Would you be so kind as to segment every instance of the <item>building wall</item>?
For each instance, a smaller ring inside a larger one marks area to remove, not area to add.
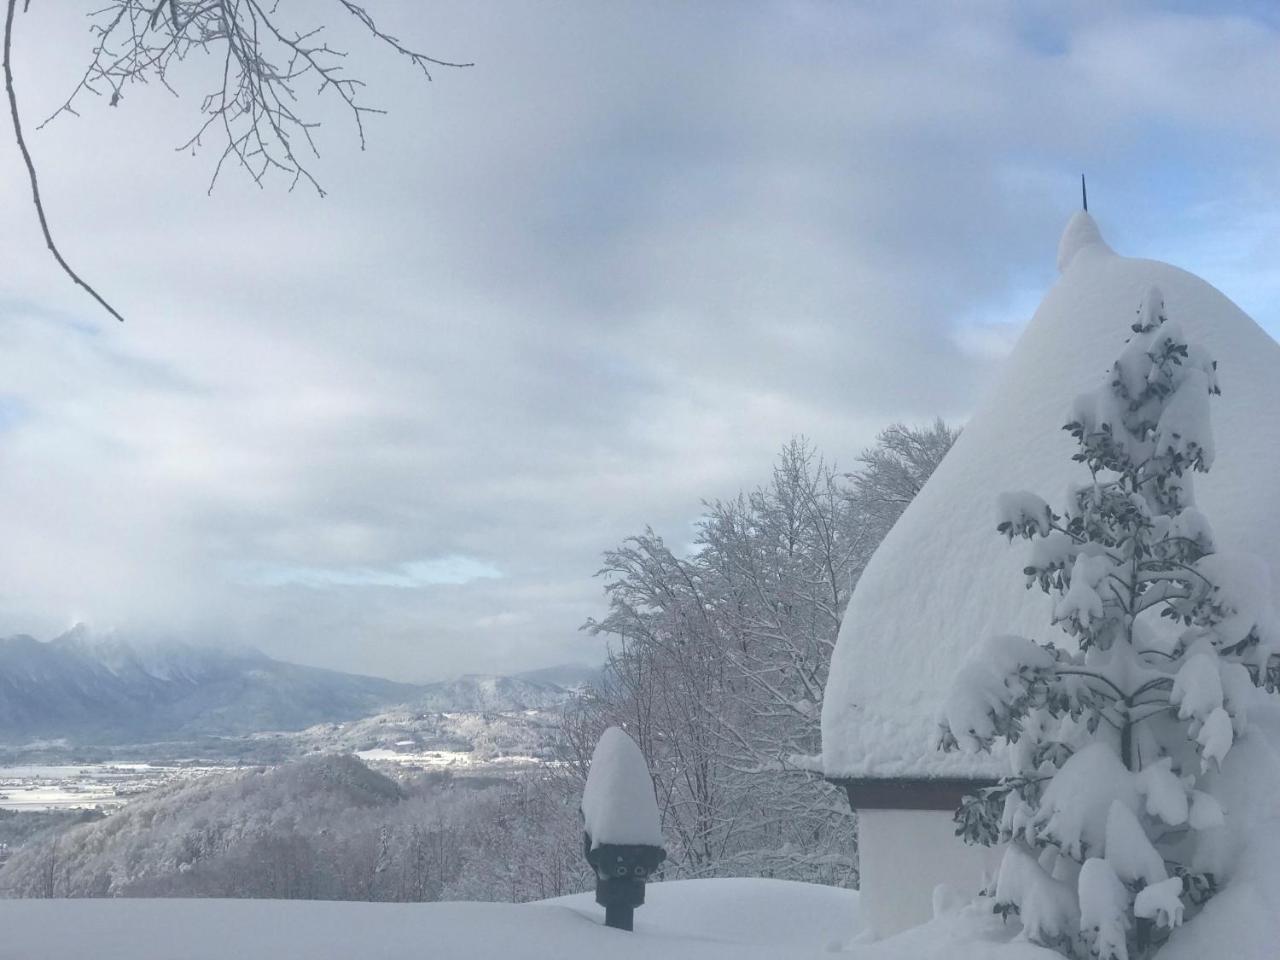
[[[932,919],[935,888],[943,883],[967,902],[979,892],[997,869],[1002,850],[966,845],[956,835],[951,811],[859,809],[858,833],[861,884],[860,905],[862,927],[880,939]]]

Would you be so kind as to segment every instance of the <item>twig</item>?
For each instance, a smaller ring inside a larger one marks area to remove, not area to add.
[[[196,151],[208,135],[220,134],[223,140],[209,185],[210,192],[229,159],[243,168],[259,187],[270,172],[279,171],[290,177],[290,190],[305,180],[322,196],[325,192],[300,154],[320,155],[312,135],[319,122],[305,116],[297,88],[305,80],[316,81],[312,97],[335,94],[354,122],[361,149],[366,146],[365,116],[386,112],[362,101],[363,80],[343,73],[347,54],[321,39],[324,24],[301,30],[284,27],[274,0],[111,0],[92,14],[91,30],[96,40],[89,65],[70,95],[45,123],[64,113],[77,114],[76,101],[83,95],[109,95],[111,107],[119,103],[128,84],[157,81],[170,90],[169,70],[194,52],[218,55],[222,62],[220,82],[199,104],[203,118],[196,130],[178,149]],[[339,0],[339,10],[357,21],[383,47],[407,59],[430,80],[429,66],[464,67],[472,65],[442,60],[414,50],[383,30],[358,0]]]
[[[47,247],[61,268],[74,282],[85,290],[109,313],[123,323],[124,317],[114,308],[68,264],[52,237],[43,205],[35,167],[24,138],[16,96],[11,59],[12,41],[17,0],[7,0],[6,20],[3,42],[3,70],[11,120],[16,142],[28,172],[33,202]]]

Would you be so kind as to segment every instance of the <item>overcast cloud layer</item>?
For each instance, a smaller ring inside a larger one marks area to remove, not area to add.
[[[372,120],[364,154],[342,114],[326,110],[315,172],[331,195],[256,189],[233,169],[205,196],[214,155],[173,152],[193,129],[204,70],[194,63],[181,99],[142,89],[30,135],[65,252],[129,317],[118,326],[61,277],[43,249],[14,147],[0,144],[0,632],[51,635],[82,619],[101,629],[249,643],[286,659],[410,679],[599,659],[602,645],[576,628],[604,606],[596,571],[600,552],[649,523],[675,543],[687,541],[700,501],[762,482],[776,449],[799,432],[844,465],[890,420],[963,419],[1049,283],[1059,231],[1078,201],[1077,175],[1089,172],[1092,209],[1117,250],[1168,259],[1207,277],[1275,332],[1280,281],[1280,35],[1264,4],[506,3],[369,0],[391,31],[437,55],[477,61],[428,84],[345,29],[335,35],[390,116]],[[56,108],[84,67],[87,3],[39,3],[18,19],[18,90],[32,120]],[[329,7],[290,0],[281,16],[314,17]]]

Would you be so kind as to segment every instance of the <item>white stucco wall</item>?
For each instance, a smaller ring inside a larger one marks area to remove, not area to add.
[[[933,915],[933,893],[938,884],[946,884],[967,901],[979,892],[998,865],[1002,850],[967,845],[955,835],[955,825],[950,811],[862,810],[858,811],[858,835],[861,883],[860,908],[862,926],[878,939],[930,920]]]

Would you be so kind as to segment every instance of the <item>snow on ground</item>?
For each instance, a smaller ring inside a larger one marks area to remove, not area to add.
[[[652,884],[646,905],[638,910],[634,934],[603,927],[603,911],[588,894],[525,905],[466,903],[402,904],[240,900],[0,900],[0,960],[231,960],[397,960],[424,955],[437,960],[555,960],[603,956],[617,960],[795,960],[841,956],[854,960],[1055,960],[1057,955],[1023,943],[1003,943],[1013,932],[990,915],[963,909],[894,939],[867,945],[855,944],[857,892],[775,880],[700,880]]]
[[[850,941],[857,934],[857,891],[781,880],[731,879],[671,881],[647,885],[646,904],[635,913],[635,933],[644,936],[675,936],[721,942],[777,946],[822,946]],[[603,909],[595,904],[593,892],[544,901],[544,905],[568,907],[584,917],[602,919]]]
[[[473,751],[392,749],[376,748],[356,751],[355,756],[369,764],[383,764],[414,768],[498,772],[536,767],[545,762],[536,757],[521,755],[494,757],[480,757]]]

